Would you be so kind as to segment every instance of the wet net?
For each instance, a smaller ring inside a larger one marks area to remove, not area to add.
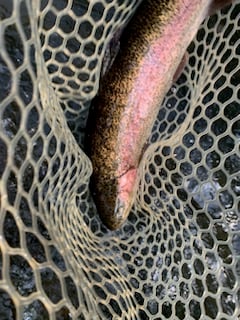
[[[198,320],[215,319],[219,320],[236,319],[240,317],[240,69],[240,1],[236,2],[205,21],[189,48],[189,61],[178,81],[170,89],[162,105],[152,131],[149,147],[144,155],[137,198],[127,221],[120,230],[110,232],[100,221],[88,187],[91,173],[91,163],[82,148],[89,104],[96,93],[105,50],[114,33],[125,25],[137,7],[139,1],[121,0],[57,0],[27,1],[9,0],[0,2],[0,208],[0,319],[79,319],[193,319]]]

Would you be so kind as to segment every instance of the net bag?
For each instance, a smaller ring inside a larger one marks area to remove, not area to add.
[[[168,92],[161,106],[149,140],[150,144],[144,156],[136,200],[126,223],[118,231],[109,231],[100,220],[89,190],[89,182],[92,171],[91,163],[83,150],[84,133],[90,102],[97,92],[101,71],[109,44],[114,34],[126,24],[137,8],[139,1],[119,0],[36,0],[0,1],[0,256],[0,319],[39,320],[82,319],[190,319],[199,320],[214,319],[221,320],[240,319],[240,152],[239,148],[240,130],[240,4],[239,0],[211,17],[202,24],[196,37],[188,48],[189,60],[181,76]]]

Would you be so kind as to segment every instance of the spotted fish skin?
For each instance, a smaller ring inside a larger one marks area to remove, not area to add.
[[[88,153],[93,165],[92,187],[94,199],[100,216],[104,224],[111,230],[119,228],[127,218],[134,201],[138,184],[138,170],[144,144],[149,136],[159,110],[159,106],[171,85],[176,71],[189,44],[194,37],[201,23],[208,13],[223,6],[223,1],[191,0],[144,0],[122,36],[120,51],[110,70],[100,82],[99,92],[94,102],[94,111],[88,124],[90,136],[87,140]]]

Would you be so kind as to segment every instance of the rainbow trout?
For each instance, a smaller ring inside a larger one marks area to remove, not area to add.
[[[184,0],[144,0],[128,25],[121,39],[121,48],[111,68],[103,78],[100,84],[99,92],[94,102],[94,113],[90,118],[89,126],[90,138],[88,138],[87,147],[93,167],[92,186],[94,200],[103,223],[110,229],[118,229],[127,218],[134,201],[138,184],[138,169],[145,143],[151,132],[155,120],[159,111],[159,106],[172,84],[176,70],[180,70],[181,62],[187,48],[205,17],[232,1]]]

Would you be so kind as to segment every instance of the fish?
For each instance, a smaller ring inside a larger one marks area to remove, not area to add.
[[[93,169],[91,180],[91,189],[96,207],[102,221],[108,229],[113,230],[120,228],[127,218],[135,200],[139,182],[139,166],[144,153],[144,149],[164,97],[174,81],[179,75],[184,66],[187,47],[193,39],[205,17],[217,10],[230,3],[232,1],[184,0],[145,0],[141,4],[127,26],[120,39],[120,48],[113,64],[101,80],[98,93],[93,102],[93,107],[89,117],[88,124],[87,153],[91,160]]]

